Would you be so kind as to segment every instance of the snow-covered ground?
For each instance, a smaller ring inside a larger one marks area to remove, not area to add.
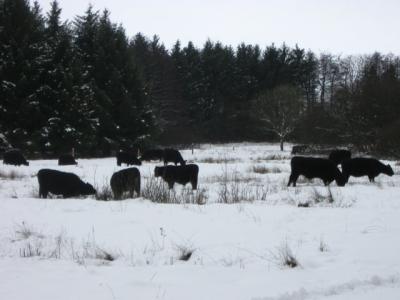
[[[37,171],[42,168],[52,168],[74,172],[99,189],[107,184],[113,172],[119,169],[114,158],[78,160],[79,166],[58,167],[55,160],[31,161],[29,168],[0,165],[0,300],[127,299],[206,299],[255,299],[259,300],[274,299],[400,299],[400,167],[394,162],[389,162],[395,170],[393,178],[381,174],[372,185],[367,178],[351,178],[348,185],[339,188],[333,182],[329,190],[319,181],[300,180],[297,187],[286,188],[290,170],[290,152],[278,152],[278,146],[269,144],[226,144],[222,145],[203,145],[198,149],[181,151],[184,158],[200,165],[199,181],[200,189],[207,197],[207,204],[162,204],[139,198],[116,201],[97,201],[92,197],[76,199],[38,199]],[[139,168],[143,177],[142,188],[151,180],[155,163],[145,163]],[[292,255],[299,265],[294,268],[284,265],[284,255]],[[176,195],[188,195],[189,188],[175,185]],[[182,258],[192,253],[188,261]],[[229,205],[223,201],[235,201]]]

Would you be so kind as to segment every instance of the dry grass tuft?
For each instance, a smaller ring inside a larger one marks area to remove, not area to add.
[[[97,187],[95,188],[97,192],[96,191],[95,198],[96,200],[105,201],[109,201],[114,199],[113,194],[111,188],[108,184],[106,184],[99,188],[100,187]]]
[[[208,157],[204,158],[196,159],[195,162],[200,163],[220,164],[229,163],[234,163],[239,162],[242,160],[235,158],[229,158],[223,157],[225,158],[217,157],[219,158],[211,157]]]
[[[261,174],[274,174],[283,172],[280,169],[276,167],[268,167],[264,165],[255,165],[251,167],[250,167],[249,171],[254,173]]]
[[[252,202],[258,200],[266,200],[268,195],[277,191],[278,185],[262,184],[258,184],[259,178],[251,177],[245,179],[247,180],[243,180],[243,176],[238,172],[234,171],[232,172],[228,171],[226,164],[223,168],[222,173],[218,179],[219,187],[217,191],[217,202],[229,204],[243,202]]]
[[[169,189],[167,184],[161,180],[153,177],[151,177],[146,180],[143,188],[141,192],[142,197],[156,203],[163,203],[186,204],[197,204],[201,205],[206,203],[208,198],[208,193],[207,189],[203,188],[199,188],[199,186],[197,190],[192,190],[191,187],[187,188],[182,188],[179,193],[174,189]]]
[[[313,188],[311,196],[311,201],[314,203],[319,203],[323,202],[332,203],[334,202],[334,198],[331,190],[329,186],[327,188],[327,193],[326,195],[318,191],[317,189]]]
[[[26,176],[20,173],[15,170],[11,170],[7,172],[8,171],[2,170],[0,170],[0,179],[9,180],[18,180],[23,178],[26,177]]]
[[[277,248],[275,252],[271,253],[272,257],[272,260],[277,264],[284,267],[295,268],[299,266],[301,266],[300,265],[298,260],[289,246],[287,242],[286,242]]]
[[[270,155],[264,156],[260,156],[255,158],[251,158],[251,160],[258,162],[262,162],[274,160],[286,160],[290,159],[290,156],[282,154],[272,154]]]

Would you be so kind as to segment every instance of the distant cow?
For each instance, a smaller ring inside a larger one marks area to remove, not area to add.
[[[146,150],[140,158],[141,161],[161,160],[163,160],[164,154],[164,150],[162,149],[148,149],[150,150]]]
[[[309,148],[309,146],[307,145],[295,145],[292,147],[292,151],[291,154],[301,154],[306,152]]]
[[[113,192],[115,199],[121,199],[123,192],[129,192],[129,196],[132,198],[135,191],[139,197],[140,195],[140,186],[141,184],[140,173],[138,169],[134,167],[116,171],[112,176],[110,182],[111,188]]]
[[[119,151],[116,156],[117,160],[117,164],[119,167],[123,163],[127,164],[128,166],[131,165],[141,165],[141,161],[133,154],[128,152]]]
[[[39,185],[39,197],[47,198],[49,192],[56,195],[61,195],[65,198],[69,197],[73,197],[81,195],[88,195],[95,194],[96,192],[92,185],[88,183],[84,183],[78,176],[72,173],[63,172],[56,170],[46,169],[42,169],[37,173]]]
[[[176,166],[178,162],[182,167],[183,164],[184,166],[186,162],[184,161],[182,156],[178,150],[170,148],[166,148],[163,152],[163,157],[164,165],[167,165],[168,163],[169,162],[173,162]]]
[[[390,176],[394,176],[394,172],[392,168],[389,164],[385,165],[378,160],[373,158],[355,158],[344,161],[342,164],[342,169],[346,182],[347,182],[350,176],[359,177],[364,176],[368,176],[370,182],[375,182],[375,177],[382,173]]]
[[[76,162],[74,157],[70,154],[62,154],[64,155],[60,155],[58,161],[58,165],[77,165],[77,162]]]
[[[340,171],[334,163],[330,160],[322,158],[304,157],[296,156],[291,159],[291,172],[289,180],[288,185],[293,184],[293,186],[296,186],[296,182],[299,176],[302,175],[309,179],[316,178],[322,179],[325,185],[329,185],[334,179],[338,186],[344,186],[346,182],[344,177]]]
[[[175,166],[171,166],[155,167],[154,174],[155,172],[155,177],[162,177],[164,181],[168,183],[169,188],[172,189],[175,183],[176,182],[180,184],[185,185],[189,182],[191,183],[193,189],[197,189],[198,177],[199,167],[195,164],[189,164],[187,165]]]
[[[18,166],[23,165],[29,166],[29,164],[23,155],[19,150],[15,149],[7,151],[3,154],[3,163],[6,164],[14,165]]]
[[[333,149],[329,155],[329,159],[332,161],[337,165],[341,164],[342,162],[351,158],[351,153],[349,150],[335,149],[334,151]]]

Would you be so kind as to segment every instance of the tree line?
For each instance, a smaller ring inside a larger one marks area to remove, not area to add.
[[[53,1],[48,12],[44,13],[36,2],[31,5],[28,0],[0,0],[0,130],[14,146],[34,152],[49,153],[65,152],[73,147],[83,155],[106,155],[119,148],[129,148],[139,145],[240,141],[254,140],[259,141],[289,140],[307,143],[338,144],[350,144],[362,150],[384,152],[394,155],[399,155],[400,97],[400,57],[392,54],[373,53],[369,55],[343,56],[326,53],[318,54],[298,46],[276,45],[272,44],[264,48],[243,43],[235,47],[207,40],[202,47],[196,47],[192,42],[182,45],[179,40],[168,50],[157,36],[149,38],[140,33],[132,37],[127,36],[122,25],[113,23],[107,10],[98,13],[92,6],[71,22],[60,20],[61,9],[57,1]]]

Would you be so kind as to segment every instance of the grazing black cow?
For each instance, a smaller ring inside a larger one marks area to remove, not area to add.
[[[74,157],[70,154],[62,154],[64,155],[60,155],[58,161],[58,165],[77,165],[77,162],[76,162]]]
[[[46,169],[40,169],[37,175],[39,184],[39,197],[47,198],[49,192],[56,195],[62,195],[64,198],[77,196],[82,195],[88,195],[95,194],[96,192],[92,185],[88,183],[84,183],[78,176],[72,173],[63,172],[56,170]]]
[[[337,165],[341,164],[342,162],[351,158],[351,153],[349,150],[335,149],[336,150],[332,150],[329,155],[329,159],[335,163]]]
[[[166,148],[163,152],[163,157],[164,165],[167,165],[168,163],[169,162],[173,162],[176,166],[179,162],[181,166],[186,164],[186,162],[184,161],[182,156],[178,150],[170,148]]]
[[[148,149],[150,150],[146,150],[140,158],[141,161],[161,160],[163,160],[164,154],[164,150],[162,149]]]
[[[291,183],[296,187],[296,182],[299,176],[302,175],[309,179],[316,178],[322,179],[325,185],[329,185],[334,179],[338,186],[344,186],[346,182],[344,177],[340,171],[334,163],[330,160],[322,158],[304,157],[296,156],[291,159],[291,172],[288,184],[289,187]]]
[[[198,177],[199,167],[195,164],[189,164],[187,165],[175,166],[171,166],[155,167],[154,173],[156,177],[162,177],[164,181],[168,183],[169,188],[172,189],[175,182],[180,184],[185,185],[189,182],[191,183],[193,189],[197,189]]]
[[[292,151],[291,154],[300,154],[305,153],[308,149],[309,151],[309,146],[307,145],[295,145],[292,147]]]
[[[390,176],[394,176],[394,172],[392,168],[389,164],[386,165],[376,159],[372,158],[363,158],[355,158],[347,160],[342,163],[342,171],[346,181],[347,182],[350,176],[359,177],[364,176],[368,176],[370,182],[375,182],[375,177],[382,173]]]
[[[23,165],[29,166],[29,164],[23,155],[19,150],[15,149],[7,151],[3,154],[3,164],[7,164],[14,165],[18,166]]]
[[[141,165],[141,162],[134,154],[126,152],[125,152],[122,151],[118,152],[116,156],[117,160],[117,164],[119,167],[123,163],[127,164],[128,166],[131,165]]]
[[[132,198],[135,190],[138,196],[140,196],[140,188],[141,182],[140,177],[140,173],[138,169],[134,167],[116,171],[112,176],[110,182],[111,188],[113,192],[115,199],[121,199],[121,197],[124,192],[129,192],[129,196]]]

